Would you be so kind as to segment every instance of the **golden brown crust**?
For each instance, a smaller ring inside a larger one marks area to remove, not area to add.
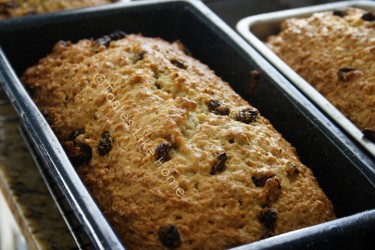
[[[18,17],[28,15],[67,10],[106,4],[113,2],[112,0],[70,0],[66,1],[58,0],[0,0],[0,19],[8,18],[13,17]]]
[[[300,162],[293,147],[252,107],[206,66],[185,54],[180,43],[171,44],[158,38],[146,38],[139,35],[129,35],[122,39],[108,43],[108,48],[90,40],[82,40],[75,44],[59,42],[54,48],[52,53],[25,72],[23,80],[27,87],[33,89],[35,101],[50,122],[53,129],[63,144],[69,144],[68,154],[73,155],[79,174],[126,245],[130,249],[162,249],[168,246],[183,249],[221,249],[258,240],[261,238],[334,219],[332,204],[319,187],[310,170]],[[82,144],[90,146],[91,152],[86,148]]]
[[[375,130],[375,21],[364,21],[369,18],[363,17],[368,11],[354,8],[349,8],[343,13],[343,17],[335,15],[331,11],[313,14],[310,18],[293,18],[285,21],[282,25],[280,35],[268,37],[267,45],[290,66],[321,93],[348,118],[362,130],[366,128]]]

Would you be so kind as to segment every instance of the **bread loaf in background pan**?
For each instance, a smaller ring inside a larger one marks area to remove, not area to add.
[[[0,0],[0,19],[30,15],[51,12],[66,10],[81,8],[111,3],[115,0]]]
[[[293,69],[315,88],[360,129],[374,141],[375,135],[375,12],[370,12],[366,10],[355,8],[347,8],[347,9],[317,13],[305,18],[291,18],[282,23],[280,33],[267,39],[267,45],[272,50]]]

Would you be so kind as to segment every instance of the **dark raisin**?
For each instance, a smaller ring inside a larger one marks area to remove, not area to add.
[[[261,73],[257,70],[252,70],[250,73],[252,79],[255,80],[259,80],[260,79]]]
[[[186,67],[183,63],[176,59],[172,59],[174,60],[171,60],[171,63],[175,66],[181,69],[186,69]]]
[[[72,141],[78,136],[85,133],[85,132],[84,128],[79,128],[77,129],[72,132],[71,133],[67,138],[68,141]]]
[[[372,12],[368,12],[364,14],[363,14],[361,18],[362,20],[371,22],[374,21],[375,21],[375,16]]]
[[[191,56],[192,56],[192,54],[190,50],[188,48],[184,47],[183,51],[186,55]]]
[[[94,45],[95,46],[99,46],[104,45],[102,46],[108,47],[110,43],[111,40],[109,36],[105,36],[101,37],[95,40]]]
[[[156,159],[165,162],[171,159],[169,154],[172,148],[173,147],[169,144],[164,143],[160,143],[157,147],[155,153]]]
[[[299,169],[292,163],[290,163],[287,167],[286,171],[289,176],[293,176],[299,174]]]
[[[351,72],[355,70],[355,68],[345,67],[343,68],[341,68],[340,67],[339,72],[344,73],[346,73]]]
[[[273,208],[265,208],[265,210],[264,208],[260,214],[259,219],[259,221],[263,224],[264,224],[266,228],[271,229],[274,227],[277,219],[277,211]]]
[[[121,31],[118,30],[113,32],[108,35],[105,35],[95,40],[94,45],[96,47],[103,45],[103,46],[108,47],[111,41],[118,40],[123,38],[127,35],[125,32]]]
[[[294,172],[295,174],[299,174],[299,169],[293,164],[291,164],[293,169],[294,169]]]
[[[148,52],[144,51],[140,51],[139,53],[138,51],[137,58],[138,62],[139,61],[144,59],[144,55]]]
[[[159,82],[155,82],[154,84],[157,89],[161,89],[162,87]]]
[[[274,236],[275,234],[275,233],[268,230],[261,236],[260,240],[261,239],[266,239]]]
[[[254,183],[256,187],[264,187],[265,184],[267,180],[274,177],[276,175],[267,175],[269,176],[264,176],[257,178],[254,176],[252,176],[252,180]]]
[[[334,16],[343,17],[348,14],[345,12],[347,11],[341,10],[334,10],[332,13]]]
[[[215,163],[212,167],[210,173],[212,175],[216,173],[216,172],[220,172],[224,171],[226,162],[227,160],[227,156],[225,152],[219,155]]]
[[[112,138],[109,132],[107,131],[105,131],[102,135],[99,141],[98,147],[98,151],[100,156],[103,156],[107,154],[111,151],[112,147]]]
[[[70,152],[70,158],[74,166],[76,167],[89,163],[92,157],[92,151],[90,146],[84,143],[78,143],[80,144],[76,145],[73,152]]]
[[[252,108],[254,109],[245,109],[240,111],[239,114],[239,120],[244,123],[249,124],[254,121],[256,121],[257,116],[259,112],[256,109]]]
[[[230,112],[230,110],[227,105],[219,101],[215,100],[211,100],[207,103],[208,109],[211,113],[213,113],[217,115],[228,116]]]
[[[173,225],[169,224],[169,225],[159,227],[158,235],[161,241],[166,247],[175,248],[179,246],[181,242],[180,237],[180,235],[178,229]]]
[[[371,141],[375,143],[375,130],[369,129],[365,129],[362,131],[365,137]]]
[[[69,46],[69,42],[64,40],[60,40],[59,43],[60,44],[65,47]]]
[[[124,38],[127,34],[124,32],[120,30],[117,30],[108,35],[108,37],[112,40],[118,40]]]
[[[340,68],[337,74],[338,78],[342,81],[348,81],[350,77],[348,76],[348,72],[349,73],[356,70],[355,68],[345,67],[344,68]]]

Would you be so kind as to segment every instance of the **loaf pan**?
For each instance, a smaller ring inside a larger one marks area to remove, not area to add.
[[[7,20],[0,23],[0,82],[17,111],[26,133],[49,172],[71,207],[73,212],[88,236],[94,248],[105,249],[124,249],[123,245],[102,214],[73,168],[52,130],[27,93],[20,80],[26,68],[36,63],[49,52],[54,44],[61,39],[74,41],[90,37],[96,38],[116,30],[122,30],[128,33],[141,33],[146,36],[154,37],[158,36],[170,41],[180,39],[192,53],[194,57],[209,65],[222,78],[232,84],[233,88],[247,100],[259,109],[297,150],[303,163],[311,168],[321,186],[332,201],[339,219],[333,221],[299,230],[240,247],[240,249],[299,249],[307,247],[325,248],[349,246],[356,249],[375,243],[372,236],[375,231],[375,163],[358,147],[333,124],[272,66],[201,2],[187,1],[144,1],[71,11],[23,18],[16,21]],[[261,75],[254,78],[255,70]]]
[[[362,132],[320,93],[300,76],[269,48],[265,45],[264,41],[271,35],[275,35],[279,33],[281,24],[285,19],[310,16],[314,13],[319,12],[344,9],[350,7],[356,7],[375,11],[375,1],[347,1],[329,4],[316,5],[316,6],[300,8],[261,14],[244,18],[239,21],[236,27],[239,33],[284,75],[338,125],[342,129],[353,139],[370,154],[373,159],[375,158],[375,143],[364,137]]]

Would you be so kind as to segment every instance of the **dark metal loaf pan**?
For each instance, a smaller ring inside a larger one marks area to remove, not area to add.
[[[375,143],[366,138],[361,131],[320,93],[300,76],[279,57],[265,45],[264,41],[270,36],[278,34],[280,30],[281,23],[287,19],[292,18],[306,17],[318,12],[329,11],[344,9],[351,7],[363,8],[371,11],[375,11],[375,1],[344,1],[342,2],[332,3],[300,8],[261,14],[247,17],[240,20],[237,25],[237,29],[242,36],[265,57],[298,88],[349,135],[362,147],[369,152],[372,158],[375,159]]]
[[[85,9],[23,18],[16,21],[6,20],[0,23],[0,81],[15,107],[27,132],[44,163],[60,188],[89,237],[94,247],[102,249],[122,249],[123,245],[114,233],[74,170],[62,148],[46,121],[33,103],[20,81],[20,77],[26,69],[50,52],[53,45],[60,39],[76,41],[83,38],[98,37],[118,29],[131,33],[141,33],[146,36],[158,36],[170,41],[180,39],[196,58],[209,65],[217,74],[230,83],[234,89],[258,108],[297,150],[302,161],[312,169],[321,186],[332,201],[339,219],[326,223],[274,237],[244,246],[245,249],[299,249],[308,247],[325,248],[337,247],[357,249],[366,247],[369,243],[374,244],[375,220],[375,163],[370,159],[343,134],[266,61],[242,39],[199,1],[143,1],[127,4],[118,4],[92,9]],[[261,78],[257,81],[251,77],[251,70],[261,71]]]

